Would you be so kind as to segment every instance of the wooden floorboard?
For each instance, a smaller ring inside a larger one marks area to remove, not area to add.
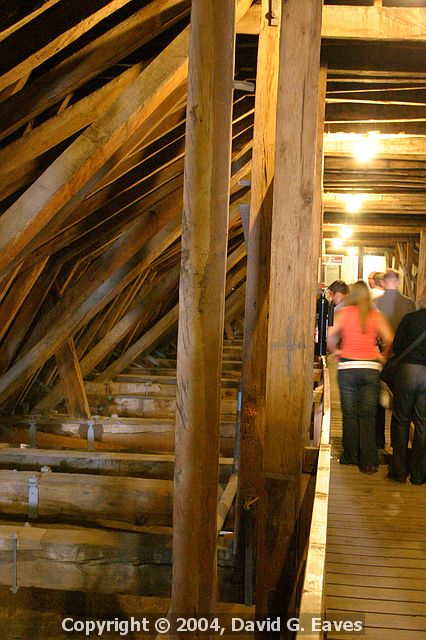
[[[344,634],[328,633],[328,640],[363,638],[369,640],[420,640],[426,637],[426,487],[413,486],[409,483],[397,484],[388,479],[386,465],[380,465],[378,474],[364,475],[354,466],[339,465],[338,461],[341,451],[341,411],[335,371],[331,365],[331,388],[332,398],[331,431],[332,455],[327,535],[326,604],[328,618],[343,619],[359,615],[365,619],[364,634]],[[387,415],[387,428],[386,439],[389,444],[389,427],[390,415]]]

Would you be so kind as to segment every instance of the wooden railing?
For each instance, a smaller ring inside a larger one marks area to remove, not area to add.
[[[320,438],[314,500],[306,561],[306,566],[299,612],[299,618],[309,620],[312,616],[320,617],[325,615],[325,569],[328,503],[330,472],[330,420],[331,408],[329,371],[324,363],[323,380],[323,410],[322,429]],[[297,640],[318,640],[324,637],[324,633],[320,631],[307,634],[306,632],[296,634]]]

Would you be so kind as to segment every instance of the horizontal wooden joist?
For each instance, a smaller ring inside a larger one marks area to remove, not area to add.
[[[64,451],[45,449],[5,447],[0,447],[0,469],[14,469],[30,471],[40,471],[41,467],[46,466],[53,471],[65,473],[78,473],[115,476],[121,476],[172,480],[174,468],[174,455],[166,454],[154,454],[107,452],[97,451],[95,456],[93,452],[81,451]],[[232,472],[233,458],[219,458],[220,481],[225,483]]]
[[[164,384],[150,381],[146,382],[142,381],[143,375],[140,382],[111,381],[103,383],[96,381],[85,382],[85,386],[87,394],[97,396],[122,396],[129,397],[175,399],[176,393],[176,384]],[[236,388],[228,387],[222,385],[221,396],[221,401],[235,400],[237,393]],[[238,368],[241,369],[241,361]]]
[[[38,489],[38,497],[35,509],[37,518],[52,520],[58,522],[85,522],[100,523],[108,519],[121,524],[124,529],[126,524],[170,526],[172,522],[173,490],[173,481],[152,479],[103,476],[49,472],[41,472],[0,470],[0,480],[2,484],[0,499],[0,512],[18,517],[29,516],[29,481],[35,479]]]
[[[17,574],[19,587],[37,587],[47,589],[104,593],[122,593],[140,595],[170,596],[171,583],[172,529],[167,527],[151,527],[142,532],[101,531],[93,529],[73,529],[14,525],[0,525],[0,584],[12,586],[13,538],[17,535]],[[219,543],[218,548],[219,582],[225,571],[230,571],[232,566],[232,554],[225,543]],[[233,599],[228,588],[227,600]]]
[[[372,137],[375,147],[375,158],[388,158],[392,160],[405,160],[409,159],[422,160],[426,160],[426,135],[413,136],[407,135],[375,135]],[[331,156],[348,157],[354,155],[354,147],[362,139],[359,135],[347,133],[348,134],[330,134],[324,133],[324,153],[326,157]]]
[[[389,103],[373,104],[368,101],[350,102],[326,104],[325,128],[329,124],[353,124],[360,123],[369,125],[373,129],[381,129],[381,125],[386,123],[399,124],[403,128],[406,124],[415,123],[419,124],[426,121],[426,106],[423,104],[417,104],[408,106]]]
[[[352,224],[351,222],[350,226],[354,234],[391,235],[407,235],[416,236],[420,234],[421,227],[417,226],[402,226],[390,225]],[[333,234],[340,235],[340,231],[343,225],[334,223],[324,223],[323,227],[324,237],[328,234]],[[350,241],[352,244],[353,240],[351,237]]]
[[[321,34],[323,39],[355,40],[372,41],[392,41],[401,42],[406,41],[422,43],[426,41],[426,12],[420,8],[408,8],[324,5],[323,12],[322,30]],[[237,33],[257,35],[259,31],[262,8],[260,4],[254,4],[243,19],[237,24]]]
[[[175,419],[128,418],[115,416],[111,417],[102,416],[94,425],[95,439],[95,449],[123,450],[137,452],[147,452],[173,453],[175,442]],[[37,444],[45,448],[52,448],[87,449],[87,439],[88,427],[85,421],[72,420],[66,416],[54,415],[50,418],[41,418],[37,420]],[[27,445],[30,441],[28,423],[28,418],[20,416],[1,417],[0,424],[1,441],[18,446],[22,443]],[[220,449],[223,456],[232,456],[234,450],[235,420],[222,422]]]
[[[398,119],[385,121],[383,120],[379,123],[376,121],[369,121],[368,117],[364,120],[350,121],[326,122],[325,129],[327,133],[338,134],[344,133],[349,134],[359,134],[364,135],[373,130],[380,131],[381,134],[421,136],[425,134],[425,124],[424,120],[404,121]]]
[[[358,193],[349,191],[346,193],[335,193],[325,192],[323,195],[323,203],[325,212],[343,212],[348,211],[348,207],[355,202],[359,203],[360,207],[358,216],[373,212],[403,214],[416,214],[425,215],[426,211],[426,194],[418,194],[396,193],[387,194],[371,193]]]
[[[109,415],[116,414],[120,416],[133,417],[140,417],[156,419],[173,418],[176,412],[176,399],[171,396],[167,397],[151,396],[152,397],[134,394],[105,394],[105,391],[99,395],[89,392],[88,399],[91,410],[96,413]],[[232,399],[222,399],[221,404],[221,415],[224,420],[231,420],[235,417],[237,401],[236,398]]]

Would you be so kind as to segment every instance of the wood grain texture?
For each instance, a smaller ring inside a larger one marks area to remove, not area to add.
[[[426,229],[422,229],[420,235],[419,256],[418,261],[417,284],[417,298],[419,299],[424,292],[426,287]]]
[[[403,11],[396,7],[338,6],[331,6],[325,5],[324,8],[321,34],[323,38],[331,39],[336,38],[346,40],[350,39],[377,41],[381,40],[394,41],[414,40],[420,43],[425,41],[426,25],[426,18],[424,12],[421,8],[414,8],[404,7]],[[255,34],[259,33],[259,29],[261,14],[261,8],[259,4],[254,4],[243,19],[238,25],[238,33]]]
[[[91,414],[85,388],[81,370],[73,338],[69,338],[58,349],[55,354],[59,374],[66,401],[68,412],[71,417],[85,417],[89,418]]]
[[[224,324],[225,285],[231,157],[231,135],[235,32],[235,5],[224,0],[205,0],[192,6],[189,64],[181,270],[177,370],[176,437],[175,466],[172,611],[194,615],[213,610],[216,598],[216,519],[220,400],[221,361]]]
[[[280,25],[270,27],[265,16],[269,10],[268,0],[263,0],[258,53],[252,164],[250,205],[248,225],[247,258],[247,278],[244,321],[243,370],[242,374],[243,394],[240,441],[240,468],[237,507],[240,517],[246,500],[250,500],[259,495],[260,489],[264,432],[265,410],[269,291],[269,281],[273,178],[275,166],[275,136],[279,57]],[[241,545],[240,552],[244,553]]]
[[[16,260],[22,257],[35,237],[49,221],[53,219],[64,206],[76,206],[108,169],[108,161],[121,145],[123,136],[129,137],[143,125],[173,90],[181,84],[187,73],[187,58],[188,32],[184,31],[173,41],[137,79],[122,92],[116,102],[65,150],[65,151],[19,199],[3,215],[0,222],[1,240],[0,270],[9,270]]]
[[[316,150],[322,2],[309,0],[291,0],[283,5],[281,24],[280,63],[278,91],[277,132],[271,241],[270,308],[267,358],[265,443],[263,463],[264,485],[261,497],[261,524],[259,532],[256,602],[258,613],[262,615],[273,607],[285,608],[285,595],[277,593],[279,585],[287,593],[292,580],[292,565],[285,560],[297,515],[299,500],[302,453],[302,435],[307,429],[306,421],[308,396],[307,387],[312,387],[312,379],[306,376],[308,364],[312,367],[313,353],[313,330],[307,310],[313,302],[312,273],[317,266],[313,264],[314,202],[316,167]],[[287,578],[283,580],[284,566]]]

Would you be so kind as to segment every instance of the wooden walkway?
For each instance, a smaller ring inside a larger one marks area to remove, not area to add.
[[[329,618],[345,619],[345,613],[365,615],[365,634],[328,634],[328,640],[343,638],[364,638],[378,640],[420,640],[426,637],[426,486],[413,486],[408,482],[404,485],[394,483],[386,478],[387,466],[381,464],[379,473],[372,475],[361,474],[357,468],[338,465],[338,459],[341,449],[341,413],[335,374],[331,369],[332,416],[331,420],[332,458],[327,539],[327,572],[326,576],[327,614]]]

